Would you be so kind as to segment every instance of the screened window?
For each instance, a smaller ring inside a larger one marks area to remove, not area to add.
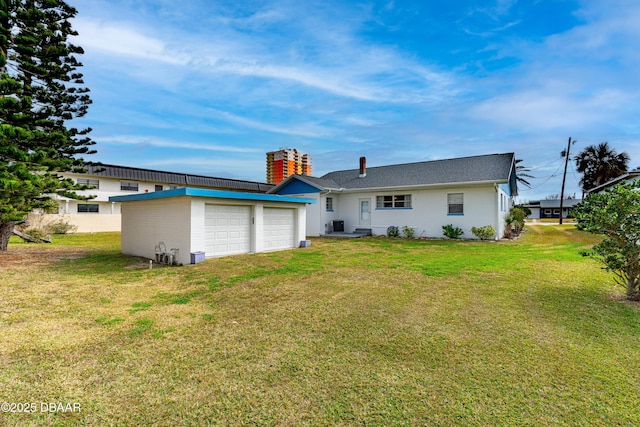
[[[99,213],[99,205],[97,204],[78,204],[77,208],[77,212],[80,213]]]
[[[333,211],[333,198],[331,197],[327,197],[326,200],[326,211]]]
[[[464,206],[463,202],[464,198],[463,197],[463,193],[451,193],[447,195],[448,199],[448,215],[462,215],[464,212],[463,206]]]
[[[122,181],[121,182],[121,190],[126,191],[138,191],[139,185],[138,187],[138,182]]]
[[[77,182],[79,185],[85,185],[93,187],[96,189],[99,189],[99,180],[95,179],[90,179],[79,178],[78,177]]]
[[[399,208],[397,209],[406,208],[412,208],[412,200],[411,195],[387,195],[385,196],[377,196],[376,201],[376,209],[393,208]]]
[[[163,186],[161,185],[155,185],[155,191],[163,191]]]

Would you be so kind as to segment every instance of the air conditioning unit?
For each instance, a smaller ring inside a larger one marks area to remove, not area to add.
[[[333,232],[343,232],[345,231],[344,224],[344,220],[333,220],[332,223]]]

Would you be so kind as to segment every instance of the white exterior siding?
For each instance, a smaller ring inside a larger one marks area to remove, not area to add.
[[[121,231],[121,204],[117,202],[110,202],[109,198],[113,196],[119,196],[143,193],[153,193],[157,191],[179,188],[184,188],[185,184],[177,184],[175,180],[166,182],[133,178],[123,178],[101,175],[64,173],[63,176],[75,180],[91,180],[98,181],[98,188],[77,192],[83,196],[96,196],[92,200],[82,201],[55,196],[58,201],[58,213],[47,215],[46,220],[55,221],[60,219],[63,214],[67,220],[78,227],[78,232]],[[78,204],[98,205],[98,212],[79,212]],[[121,190],[121,183],[137,183],[137,190]],[[147,176],[149,171],[140,171],[136,174],[134,169],[131,173],[140,178]],[[192,185],[193,188],[217,188],[204,185]]]
[[[77,193],[84,196],[95,196],[94,199],[83,201],[58,197],[58,215],[48,215],[48,220],[56,220],[63,214],[69,222],[77,226],[79,232],[121,231],[121,204],[114,202],[109,202],[109,197],[130,194],[150,192],[154,192],[156,185],[162,185],[165,190],[170,188],[168,184],[149,182],[85,175],[63,174],[73,179],[95,179],[99,181],[99,188],[81,191]],[[79,213],[78,204],[98,204],[99,213]],[[121,181],[138,182],[138,191],[121,190]]]
[[[378,191],[330,193],[333,198],[334,212],[325,212],[324,194],[318,203],[308,206],[308,234],[315,236],[324,234],[325,225],[333,219],[341,219],[345,221],[345,232],[351,232],[364,226],[360,221],[360,200],[368,199],[371,207],[370,226],[373,235],[386,235],[388,226],[413,227],[416,237],[443,237],[442,226],[449,224],[463,229],[465,238],[474,238],[470,227],[490,225],[496,229],[498,238],[504,234],[504,218],[508,213],[511,200],[502,190],[488,184],[428,189],[402,189]],[[411,194],[411,208],[376,208],[376,197]],[[463,193],[463,215],[449,215],[447,194]],[[508,199],[508,204],[504,201],[501,209],[501,195]],[[316,222],[319,217],[320,223]]]
[[[121,253],[155,259],[155,246],[162,240],[165,244],[167,250],[178,248],[176,263],[190,264],[192,252],[205,252],[206,257],[218,257],[232,254],[296,248],[300,241],[306,239],[306,213],[305,204],[299,203],[246,200],[232,200],[202,197],[179,196],[145,200],[132,200],[123,203],[121,248]]]
[[[161,240],[165,243],[167,251],[173,248],[178,248],[176,262],[186,264],[190,262],[191,235],[190,231],[191,217],[191,206],[188,198],[168,198],[162,199],[139,201],[132,201],[123,204],[122,208],[123,214],[122,218],[121,251],[125,254],[145,257],[151,259],[155,259],[155,247]]]

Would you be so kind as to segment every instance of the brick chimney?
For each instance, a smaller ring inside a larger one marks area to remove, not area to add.
[[[360,157],[360,161],[359,178],[363,178],[366,177],[366,157],[362,156],[364,157]]]

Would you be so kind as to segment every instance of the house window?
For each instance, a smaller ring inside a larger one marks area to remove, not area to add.
[[[395,209],[412,208],[412,202],[411,195],[390,195],[386,196],[376,196],[376,209],[388,209],[390,208]]]
[[[447,194],[448,204],[448,215],[464,215],[463,202],[464,198],[463,197],[463,193],[451,193]]]
[[[80,213],[99,213],[99,205],[97,204],[78,204],[77,207],[77,212]]]
[[[177,189],[179,187],[176,185],[170,185],[169,188],[171,190]]]
[[[551,211],[552,213],[551,209],[545,209],[544,212],[545,215],[551,215]]]
[[[85,185],[93,187],[95,189],[99,189],[99,180],[95,179],[91,179],[79,178],[77,180],[77,184],[81,185]]]
[[[155,191],[163,191],[163,186],[161,185],[155,185]]]
[[[122,191],[138,191],[138,183],[136,182],[125,181],[121,181],[121,186],[120,186]]]
[[[327,197],[326,200],[326,211],[333,211],[333,198],[331,197]]]

